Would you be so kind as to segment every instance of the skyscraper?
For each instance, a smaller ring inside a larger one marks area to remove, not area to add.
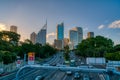
[[[75,47],[78,43],[78,36],[77,38],[78,34],[77,31],[74,30],[70,30],[69,33],[69,38],[72,45],[73,43],[73,47]]]
[[[82,43],[81,42],[83,39],[83,31],[81,27],[76,27],[76,29],[78,33],[78,43]]]
[[[58,24],[57,27],[57,40],[63,40],[64,38],[64,23],[60,23],[62,24]]]
[[[10,31],[13,32],[17,33],[17,26],[12,25],[11,27],[10,25]]]
[[[41,43],[42,45],[46,44],[46,38],[47,26],[47,21],[46,23],[38,33],[36,37],[36,43]]]
[[[87,38],[91,38],[94,37],[94,32],[88,32],[87,34]]]
[[[60,50],[63,49],[63,44],[62,46],[63,42],[64,41],[55,39],[54,42],[54,47]]]
[[[64,38],[64,47],[68,45],[69,45],[69,39],[68,38]]]
[[[34,45],[36,42],[36,33],[34,31],[32,34],[31,32],[30,39]]]
[[[80,44],[83,38],[83,32],[81,27],[76,27],[72,29],[69,31],[69,38],[71,43],[72,43],[74,47],[75,49],[78,44],[79,42]]]

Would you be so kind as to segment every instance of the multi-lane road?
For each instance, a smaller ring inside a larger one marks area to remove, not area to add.
[[[80,78],[76,79],[75,79],[74,74],[77,72],[75,71],[71,73],[73,74],[69,75],[65,72],[67,71],[54,70],[46,69],[38,69],[32,68],[28,68],[24,70],[20,73],[19,78],[21,80],[36,80],[34,79],[38,76],[40,76],[44,77],[44,80],[84,80],[86,79],[83,77],[88,76],[86,77],[90,78],[85,80],[105,80],[106,75],[103,73],[104,74],[96,73],[92,73],[78,72],[80,76]],[[59,53],[47,59],[40,63],[36,63],[39,65],[46,65],[46,66],[48,65],[55,66],[59,64],[60,65],[64,64],[64,59],[62,53]],[[80,57],[77,57],[72,51],[70,54],[70,59],[75,60],[76,67],[77,66],[89,66],[85,64],[84,64],[85,62],[86,64],[85,59],[80,59]],[[0,78],[0,80],[15,80],[15,78],[17,71],[14,71],[14,72],[6,76]],[[99,66],[91,65],[95,68],[99,67],[100,68],[104,68],[104,66]],[[112,78],[111,80],[114,80],[114,75]]]

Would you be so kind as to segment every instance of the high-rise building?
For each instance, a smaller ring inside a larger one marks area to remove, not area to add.
[[[55,39],[54,42],[54,47],[60,50],[63,49],[63,44],[62,46],[63,40],[59,40]]]
[[[72,45],[73,43],[73,47],[75,47],[78,43],[78,36],[77,38],[78,34],[77,31],[74,30],[70,30],[69,33],[69,38]]]
[[[36,33],[34,31],[32,34],[31,32],[30,39],[34,45],[36,42]]]
[[[64,38],[64,23],[60,23],[62,24],[58,24],[57,27],[57,40],[63,40]]]
[[[82,43],[81,42],[83,39],[83,31],[81,27],[76,27],[78,34],[78,43]]]
[[[83,31],[81,27],[76,27],[72,29],[69,31],[69,38],[72,45],[73,43],[73,45],[75,49],[78,44],[79,42],[80,44],[83,38]]]
[[[46,39],[47,27],[47,21],[46,23],[38,33],[36,37],[36,43],[39,43],[43,45],[46,44]]]
[[[68,38],[64,38],[64,46],[70,45],[69,44],[69,39]]]
[[[87,38],[91,38],[94,37],[94,32],[88,32],[87,34]]]
[[[13,32],[17,33],[17,26],[12,25],[11,27],[10,25],[10,31]]]

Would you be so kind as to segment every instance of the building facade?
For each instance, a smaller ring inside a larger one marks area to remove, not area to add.
[[[68,45],[69,45],[69,38],[64,38],[63,42],[64,40],[64,47]]]
[[[36,43],[39,43],[43,45],[46,44],[46,39],[47,27],[47,22],[38,33],[36,37]]]
[[[57,49],[62,50],[63,48],[63,44],[62,46],[63,40],[59,40],[55,39],[54,42],[54,47]]]
[[[75,49],[78,44],[79,42],[80,44],[83,39],[83,31],[81,27],[76,27],[72,29],[69,31],[69,38],[72,45],[73,43],[73,45]]]
[[[88,32],[87,34],[87,38],[91,38],[94,37],[94,32]]]
[[[81,27],[76,27],[78,34],[78,43],[82,43],[81,42],[83,39],[83,31]]]
[[[69,32],[69,38],[72,45],[73,43],[73,47],[75,47],[78,43],[78,36],[77,38],[78,35],[77,31],[71,30]]]
[[[17,26],[12,25],[11,27],[10,25],[10,31],[13,32],[17,33]]]
[[[30,39],[34,45],[36,42],[36,33],[34,32],[30,34]]]
[[[64,23],[60,23],[62,24],[58,24],[57,27],[57,40],[63,40],[64,38]]]

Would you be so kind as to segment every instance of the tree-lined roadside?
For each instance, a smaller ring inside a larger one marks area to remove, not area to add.
[[[18,41],[20,40],[20,35],[14,32],[6,31],[0,31],[0,62],[3,62],[3,64],[7,64],[15,62],[17,58],[17,56],[20,56],[21,60],[22,59],[24,58],[24,54],[26,54],[26,55],[30,52],[34,52],[35,54],[36,59],[37,59],[43,58],[41,59],[46,58],[50,56],[51,56],[56,53],[57,50],[48,44],[42,45],[39,43],[34,44],[29,40],[27,39],[23,42]]]
[[[78,45],[76,50],[75,51],[76,55],[84,57],[104,57],[109,60],[120,60],[120,54],[119,56],[120,52],[119,53],[120,49],[120,44],[114,46],[114,44],[112,40],[104,37],[102,36],[97,36],[94,38],[89,38],[84,40],[80,43]]]

